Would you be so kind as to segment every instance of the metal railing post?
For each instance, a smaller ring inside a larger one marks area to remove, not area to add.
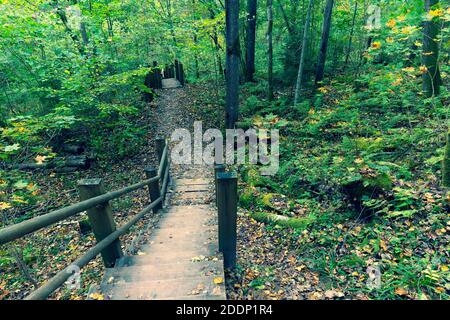
[[[236,265],[236,251],[237,233],[236,229],[237,219],[237,176],[236,172],[219,172],[216,177],[217,181],[218,222],[219,232],[219,250],[223,253],[224,259],[224,267],[227,269],[234,269]]]
[[[148,185],[150,199],[152,203],[153,202],[156,201],[160,196],[160,192],[159,181],[155,180]],[[144,169],[146,176],[147,180],[157,176],[157,169],[156,169],[152,167],[147,167]],[[162,202],[158,203],[153,209],[153,212],[157,214],[158,210],[162,209]]]
[[[115,231],[116,231],[116,227],[109,202],[104,203],[86,210],[88,215],[89,221],[95,236],[97,243],[101,241]],[[86,200],[101,195],[105,193],[103,188],[102,179],[85,179],[79,181],[78,184],[79,193],[81,200]],[[117,259],[123,256],[119,238],[101,252],[104,263],[107,268],[114,267]]]

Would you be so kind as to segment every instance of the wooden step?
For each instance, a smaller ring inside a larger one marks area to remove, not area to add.
[[[208,179],[202,178],[197,178],[191,179],[182,178],[178,179],[174,179],[174,184],[176,187],[183,186],[188,186],[199,185],[208,186],[210,185],[210,181]]]
[[[166,237],[174,237],[172,236],[186,237],[193,236],[199,233],[201,233],[209,236],[218,234],[218,225],[212,225],[211,226],[207,226],[201,229],[196,226],[180,227],[175,227],[159,228],[152,230],[152,234],[150,239],[154,240],[157,236]]]
[[[216,261],[200,261],[196,262],[190,261],[185,261],[166,264],[142,265],[126,267],[112,268],[106,269],[102,285],[117,284],[128,282],[147,281],[162,280],[184,278],[192,278],[204,276],[223,276],[223,260],[218,260]]]
[[[150,255],[127,256],[120,259],[116,265],[118,267],[141,265],[151,265],[156,263],[161,264],[166,264],[176,262],[181,262],[213,260],[220,260],[220,255],[216,248],[202,248],[204,249],[192,251],[189,250],[161,253]]]
[[[141,255],[141,257],[149,256],[148,257],[164,255],[170,257],[175,260],[177,256],[174,254],[184,253],[193,256],[214,254],[218,251],[218,246],[217,241],[206,241],[196,240],[195,242],[187,244],[188,243],[155,243],[146,245],[141,248],[142,252],[146,253],[145,255]]]
[[[178,218],[170,219],[170,217],[167,218],[162,220],[158,228],[165,228],[188,227],[192,228],[193,227],[198,226],[199,228],[200,229],[204,227],[215,225],[217,224],[217,219],[214,217],[209,217],[197,219],[184,219]]]
[[[210,196],[210,192],[208,191],[199,191],[195,192],[175,192],[174,197],[176,197],[174,200],[192,201],[195,200],[205,203],[209,198]]]
[[[188,185],[184,184],[182,185],[177,185],[175,189],[176,192],[208,192],[213,189],[212,188],[209,184],[196,184]]]
[[[190,296],[194,299],[198,296],[203,295],[220,299],[225,299],[225,286],[222,277],[212,276],[200,276],[202,277],[185,278],[162,280],[146,281],[128,282],[120,284],[110,284],[102,286],[101,290],[105,297],[116,300],[141,300],[166,299],[179,296]],[[221,283],[217,283],[219,277]]]
[[[187,233],[175,232],[161,233],[152,235],[147,243],[148,246],[150,248],[161,245],[166,245],[170,247],[177,246],[192,246],[203,245],[212,242],[217,242],[218,237],[217,232],[205,232],[201,231]],[[147,247],[143,247],[145,250]]]

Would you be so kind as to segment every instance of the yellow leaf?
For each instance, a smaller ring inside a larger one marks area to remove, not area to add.
[[[441,271],[446,272],[448,272],[449,271],[449,267],[445,265],[442,265],[441,267]]]
[[[101,294],[96,292],[91,294],[90,293],[89,297],[94,300],[104,300],[104,296]]]
[[[387,246],[384,240],[380,240],[380,247],[385,251],[387,251]]]
[[[428,70],[426,66],[423,65],[419,67],[419,69],[422,74],[427,72]]]
[[[412,73],[416,70],[415,69],[414,67],[405,67],[407,68],[403,68],[402,71],[410,73]]]
[[[22,196],[13,195],[12,197],[12,201],[18,203],[26,203],[28,202],[21,197]]]
[[[397,22],[393,19],[389,20],[386,24],[386,27],[387,25],[390,29],[391,28],[395,27],[396,23]]]
[[[0,202],[0,210],[4,210],[8,209],[12,207],[9,203],[4,202]]]
[[[406,295],[408,294],[407,290],[406,290],[403,288],[400,287],[395,289],[395,294],[402,296]]]
[[[441,294],[445,292],[446,291],[445,288],[441,287],[436,287],[435,290],[436,293]]]
[[[325,94],[328,93],[328,89],[325,87],[321,87],[318,89],[321,93]]]
[[[39,155],[35,157],[35,160],[37,164],[43,164],[43,163],[47,158],[47,156],[41,156]]]
[[[414,26],[406,26],[402,28],[400,32],[403,34],[407,34],[405,35],[411,34],[418,29]]]
[[[215,277],[213,281],[215,284],[222,284],[224,280],[223,279],[222,277]]]
[[[430,10],[427,15],[428,20],[432,20],[433,18],[443,16],[444,12],[443,9],[436,9],[434,10]]]
[[[376,41],[372,43],[371,48],[375,50],[378,49],[380,49],[382,45],[381,46],[381,42],[377,41]]]

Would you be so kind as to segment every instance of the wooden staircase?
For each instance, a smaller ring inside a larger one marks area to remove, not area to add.
[[[182,178],[173,180],[170,201],[171,205],[164,209],[158,226],[153,230],[146,243],[138,252],[137,256],[125,256],[118,261],[115,267],[106,270],[100,289],[105,299],[160,300],[192,299],[197,300],[219,300],[226,299],[224,279],[223,256],[218,250],[218,232],[217,209],[211,205],[212,185],[207,178],[188,178],[196,175],[188,172]]]

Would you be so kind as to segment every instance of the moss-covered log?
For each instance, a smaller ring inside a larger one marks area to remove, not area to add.
[[[297,218],[292,218],[284,216],[266,212],[256,212],[250,214],[251,218],[255,219],[256,221],[261,222],[282,226],[283,227],[299,229],[305,229],[309,224],[313,222],[313,220],[311,217]]]

